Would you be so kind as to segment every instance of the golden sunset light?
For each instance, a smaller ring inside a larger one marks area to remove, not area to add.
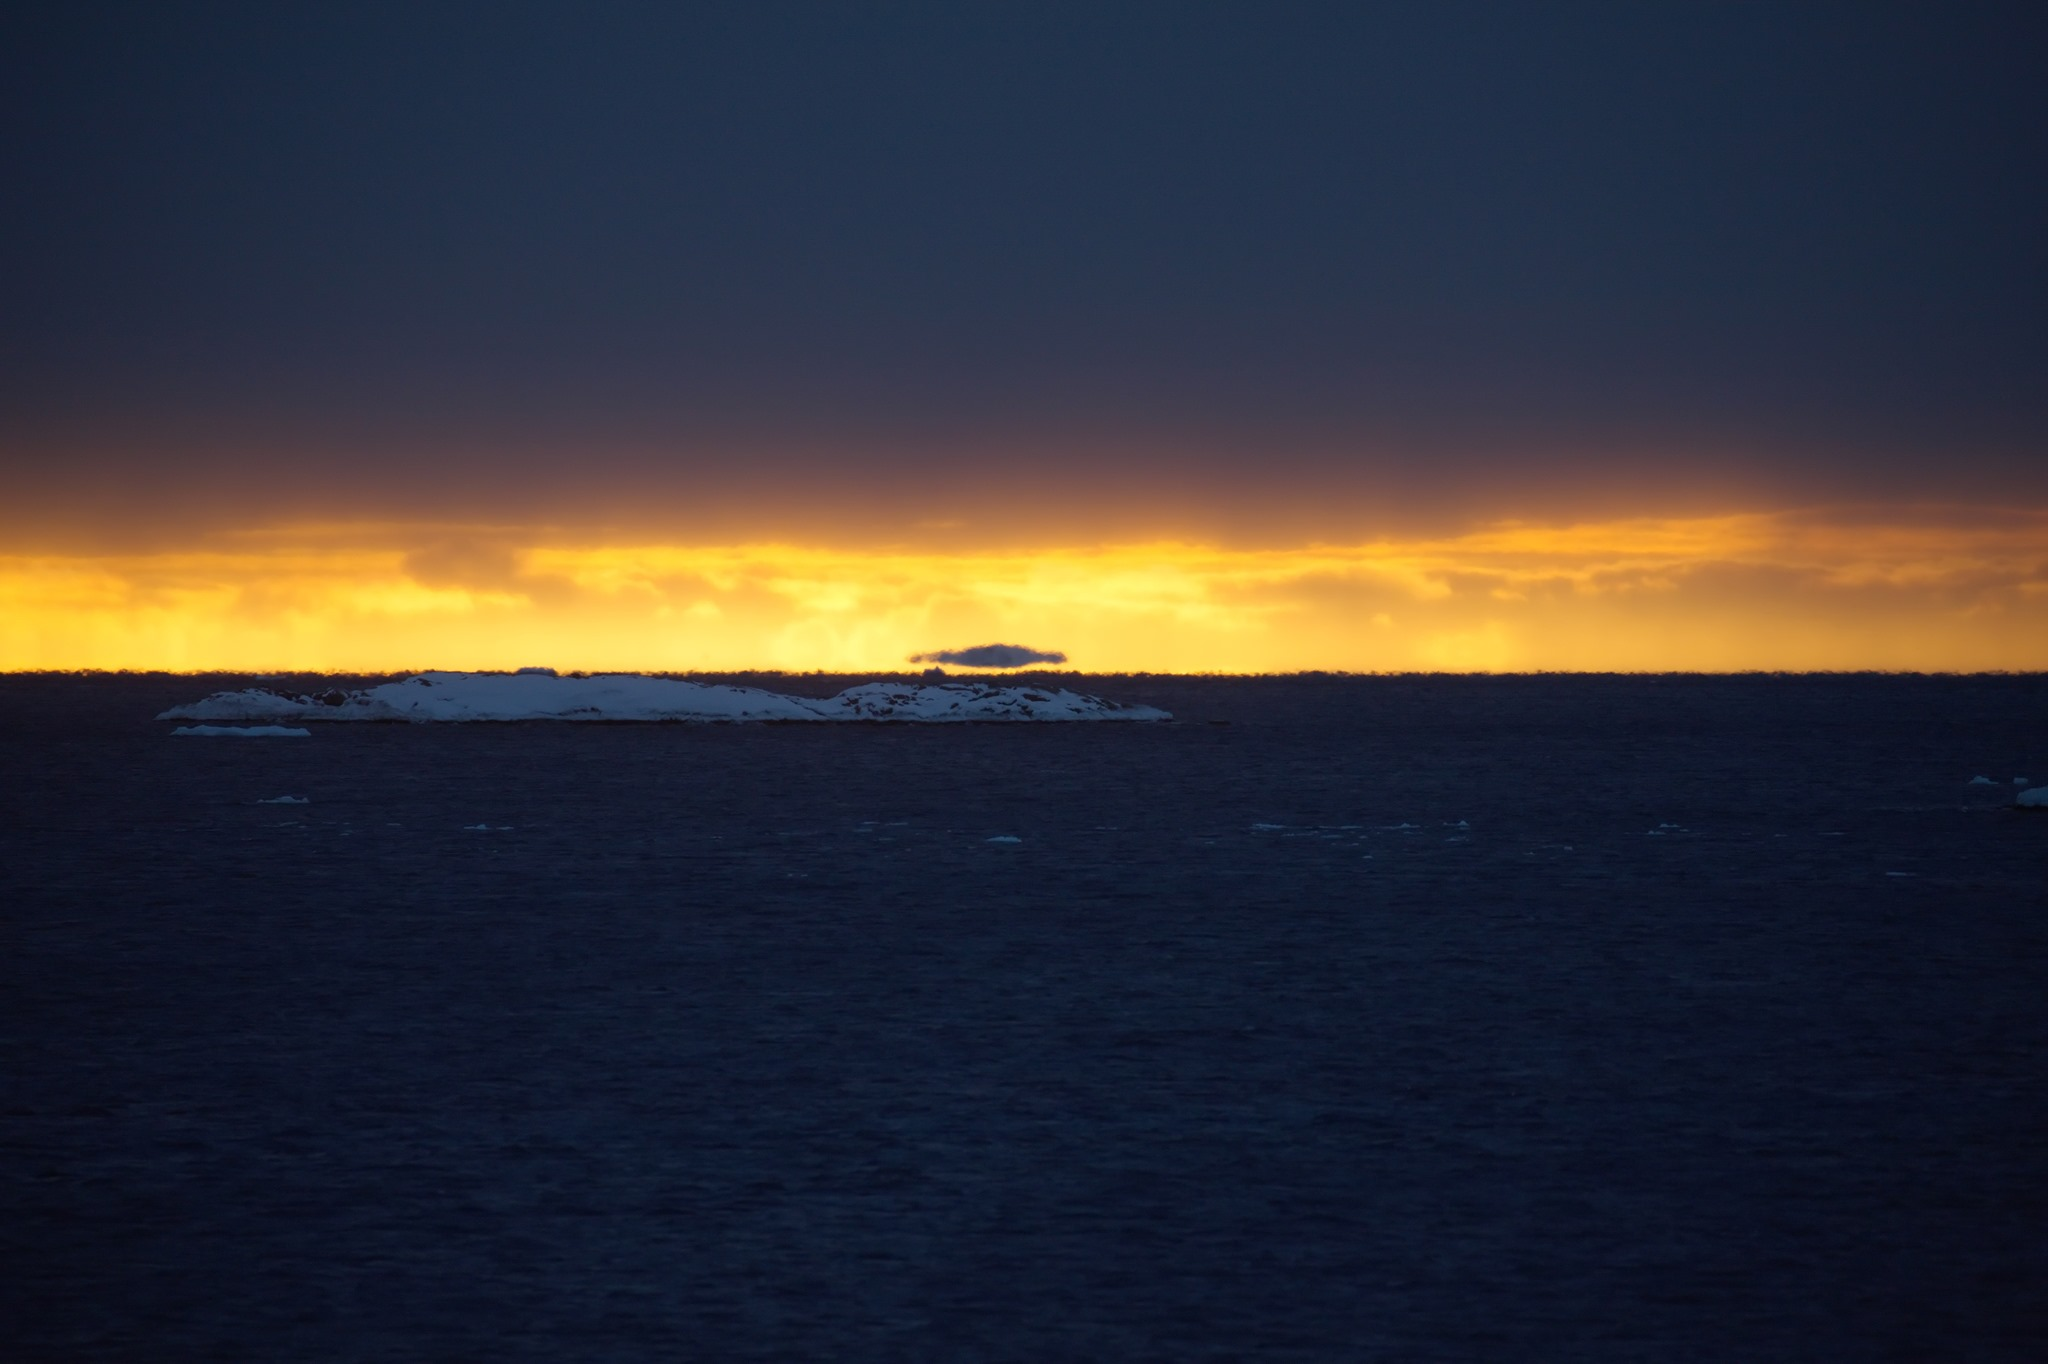
[[[423,527],[360,532],[336,528],[268,533],[238,547],[128,555],[0,558],[0,604],[11,625],[0,647],[0,668],[384,670],[547,666],[612,670],[899,670],[918,651],[1002,638],[1063,650],[1084,671],[1969,670],[2048,667],[2048,515],[1933,516],[1855,509],[1552,525],[1501,522],[1449,537],[1265,549],[1170,541],[972,553],[776,544],[594,544],[501,528]]]

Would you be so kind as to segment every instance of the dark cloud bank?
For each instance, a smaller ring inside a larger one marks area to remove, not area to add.
[[[899,480],[919,517],[950,514],[929,487],[1026,470],[1028,484],[1127,479],[1224,507],[1293,487],[1306,503],[1414,502],[1440,490],[1646,482],[1722,499],[1761,481],[1808,502],[1858,497],[2003,500],[2048,491],[2048,252],[2048,6],[2016,3],[1784,3],[1768,6],[1487,5],[565,6],[529,3],[169,6],[81,2],[16,9],[0,50],[0,176],[15,193],[0,223],[0,453],[14,509],[86,519],[132,488],[142,506],[183,488],[366,518],[403,513],[516,520],[594,486],[617,508],[717,494],[778,505],[823,480],[833,496]]]

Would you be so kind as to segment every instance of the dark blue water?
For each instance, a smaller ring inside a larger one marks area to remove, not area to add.
[[[1166,727],[330,726],[297,741],[176,739],[150,715],[220,684],[171,679],[0,679],[0,899],[5,905],[0,1312],[11,1359],[338,1360],[2039,1359],[2048,1341],[2048,818],[2010,810],[2015,774],[2048,784],[2048,678],[1122,680],[1091,688],[1181,713]]]

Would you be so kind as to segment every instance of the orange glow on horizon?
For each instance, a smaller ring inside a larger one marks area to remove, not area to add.
[[[343,530],[245,535],[233,547],[110,556],[0,555],[0,670],[84,668],[365,671],[526,666],[622,670],[903,670],[911,653],[1002,640],[1067,651],[1076,670],[1180,672],[1860,669],[1949,670],[2048,669],[2048,513],[1979,514],[1954,524],[1896,509],[1892,514],[1771,513],[1554,525],[1500,523],[1450,537],[1251,549],[1169,541],[961,554],[782,544],[590,544],[560,535],[435,527],[351,537]]]

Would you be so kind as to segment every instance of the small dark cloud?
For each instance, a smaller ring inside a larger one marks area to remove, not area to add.
[[[909,661],[916,663],[950,664],[975,668],[1014,668],[1043,663],[1060,664],[1068,660],[1063,652],[1040,650],[1018,645],[996,643],[954,650],[939,650],[912,656]]]

